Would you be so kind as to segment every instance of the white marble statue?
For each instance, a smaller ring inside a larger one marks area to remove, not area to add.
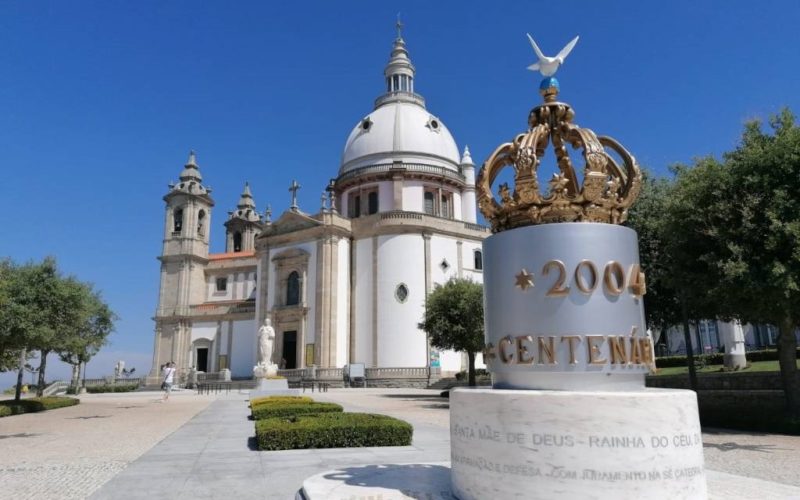
[[[259,348],[258,353],[258,362],[261,363],[263,362],[269,364],[271,360],[272,351],[275,337],[275,333],[274,329],[271,325],[271,319],[266,318],[262,326],[259,328],[258,335]]]
[[[272,362],[271,359],[275,337],[275,333],[274,329],[271,325],[271,320],[266,317],[263,324],[258,331],[258,357],[257,364],[253,369],[254,375],[258,378],[263,378],[273,376],[277,374],[277,365]]]
[[[539,48],[530,34],[527,34],[533,49],[538,59],[536,63],[528,67],[529,70],[534,71],[538,70],[543,76],[548,77],[553,76],[557,71],[560,66],[574,47],[580,37],[577,36],[572,40],[554,57],[545,56]]]

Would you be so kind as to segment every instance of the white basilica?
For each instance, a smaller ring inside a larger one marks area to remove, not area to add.
[[[442,121],[427,110],[424,98],[414,91],[415,70],[399,33],[384,71],[386,90],[375,102],[373,111],[359,120],[347,138],[337,177],[331,182],[318,214],[303,213],[295,202],[276,220],[258,213],[248,184],[225,224],[226,242],[225,253],[209,253],[210,220],[214,202],[203,183],[194,153],[164,199],[166,206],[159,298],[157,313],[152,377],[158,376],[158,366],[173,360],[183,375],[192,369],[210,374],[228,368],[234,378],[250,378],[256,361],[257,328],[265,318],[271,318],[276,334],[273,362],[288,370],[313,366],[330,371],[351,363],[362,363],[378,377],[399,373],[456,372],[464,368],[460,353],[436,351],[416,324],[422,319],[426,294],[452,277],[468,277],[482,282],[481,241],[490,233],[476,222],[475,166],[466,147],[461,156],[454,139]]]

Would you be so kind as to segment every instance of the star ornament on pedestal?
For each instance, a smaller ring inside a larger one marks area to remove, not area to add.
[[[520,273],[515,276],[516,280],[515,286],[520,288],[524,292],[529,288],[534,286],[533,275],[523,268]]]

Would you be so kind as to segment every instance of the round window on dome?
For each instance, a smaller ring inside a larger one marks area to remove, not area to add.
[[[426,127],[428,127],[431,131],[439,133],[441,128],[441,125],[437,118],[433,117],[434,116],[429,116],[428,122],[426,123]]]
[[[371,128],[372,122],[369,118],[365,118],[362,122],[361,124],[361,128],[363,131],[367,131]]]

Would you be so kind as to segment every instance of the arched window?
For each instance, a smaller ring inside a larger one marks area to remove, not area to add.
[[[434,215],[434,193],[427,190],[424,194],[424,213]]]
[[[475,250],[474,253],[474,269],[477,270],[482,270],[483,268],[482,255],[482,251],[480,250]]]
[[[378,191],[373,191],[368,194],[368,215],[374,214],[378,212]]]
[[[289,275],[287,280],[286,301],[286,306],[293,305],[298,305],[300,296],[300,282],[299,273],[296,271],[292,271]]]
[[[173,232],[179,233],[182,229],[183,221],[183,208],[179,208],[174,211],[173,216]]]
[[[242,250],[242,236],[241,232],[237,231],[233,233],[233,252],[241,252]]]
[[[204,226],[206,213],[204,210],[200,210],[198,213],[197,233],[200,237],[204,235]]]

